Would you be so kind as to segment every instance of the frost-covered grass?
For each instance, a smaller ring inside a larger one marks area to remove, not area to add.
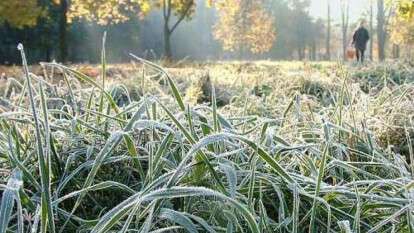
[[[414,67],[398,64],[382,64],[383,74],[378,82],[371,74],[381,72],[377,65],[360,68],[330,63],[323,64],[285,63],[222,63],[182,65],[175,69],[165,69],[153,63],[134,57],[137,64],[125,78],[108,78],[104,61],[95,79],[76,69],[53,63],[42,63],[40,75],[33,74],[25,65],[23,78],[9,79],[3,91],[0,120],[0,189],[2,193],[0,213],[0,232],[277,232],[414,232],[413,207],[414,189],[413,117],[414,88],[411,79]],[[193,79],[209,74],[210,85],[203,85]],[[403,81],[396,83],[391,68],[405,75]],[[231,96],[229,103],[217,106],[221,95]],[[368,90],[364,75],[368,77],[372,88]],[[201,98],[186,95],[209,95]],[[200,101],[185,102],[192,97]]]

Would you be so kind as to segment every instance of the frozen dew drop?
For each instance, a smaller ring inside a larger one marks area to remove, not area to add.
[[[18,50],[21,51],[24,49],[23,44],[21,43],[19,43],[17,47]]]

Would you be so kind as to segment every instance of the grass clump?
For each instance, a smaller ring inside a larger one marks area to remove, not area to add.
[[[212,81],[208,73],[199,77],[193,78],[189,87],[186,88],[185,96],[184,97],[186,102],[194,105],[198,104],[209,103],[211,102],[213,85]],[[229,91],[225,90],[219,86],[215,88],[216,98],[216,103],[218,107],[222,107],[229,104],[231,97]]]
[[[412,83],[414,80],[414,75],[413,68],[409,64],[405,63],[390,63],[388,64],[383,64],[375,65],[356,70],[353,74],[353,79],[360,83],[360,87],[363,91],[367,93],[374,92],[374,93],[379,91],[386,87],[390,88],[394,88],[407,83]]]

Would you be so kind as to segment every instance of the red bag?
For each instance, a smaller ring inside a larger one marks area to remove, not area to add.
[[[348,59],[354,59],[354,58],[356,54],[355,48],[351,46],[348,46],[347,50],[346,51],[346,55]]]

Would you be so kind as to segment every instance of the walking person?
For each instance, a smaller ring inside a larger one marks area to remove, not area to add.
[[[367,42],[368,42],[370,38],[368,30],[365,27],[365,20],[362,20],[358,28],[354,33],[353,38],[352,45],[355,47],[356,53],[357,62],[359,62],[363,63],[364,61],[365,51],[367,46]]]

